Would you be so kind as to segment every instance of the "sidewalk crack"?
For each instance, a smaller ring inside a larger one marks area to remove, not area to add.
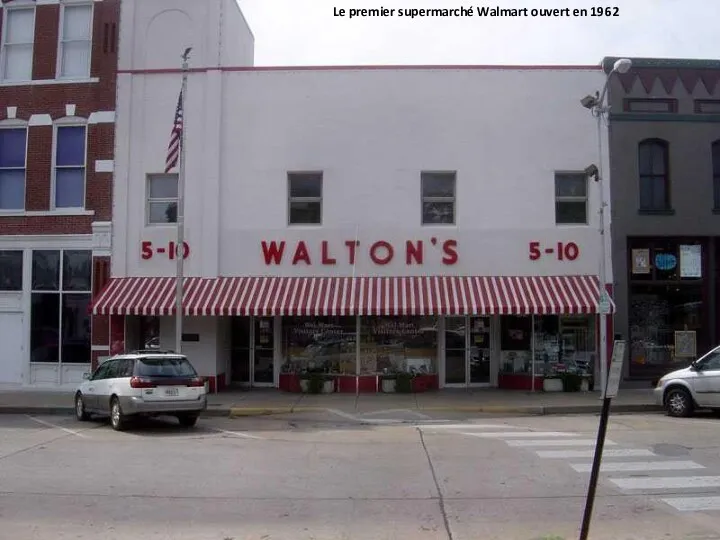
[[[421,444],[425,453],[433,480],[434,484],[436,488],[439,506],[446,532],[449,540],[453,540],[453,537],[445,506],[445,502],[440,485],[438,481],[436,471],[424,439],[423,431],[417,427],[416,429],[419,435]]]

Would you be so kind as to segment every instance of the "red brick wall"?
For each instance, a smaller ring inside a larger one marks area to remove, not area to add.
[[[76,116],[87,118],[94,112],[115,110],[118,26],[119,18],[120,0],[94,1],[93,30],[93,47],[91,59],[91,76],[100,79],[95,83],[37,85],[0,87],[0,120],[6,119],[6,106],[17,106],[17,119],[29,120],[33,114],[49,114],[53,120],[66,116],[66,104],[76,104]],[[114,138],[114,124],[88,125],[86,209],[95,211],[95,216],[38,216],[0,217],[0,231],[4,234],[90,234],[92,222],[111,220],[111,192],[112,173],[95,173],[95,160],[113,160]],[[28,131],[26,211],[49,211],[51,204],[52,144],[53,130],[51,126],[31,126]],[[60,11],[59,5],[37,5],[36,17],[33,71],[33,79],[53,79],[56,75]],[[0,24],[3,15],[0,9]]]

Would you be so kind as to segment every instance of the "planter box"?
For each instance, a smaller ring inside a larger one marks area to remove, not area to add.
[[[583,378],[581,382],[581,386],[580,391],[585,392],[589,391],[589,381],[587,378]]]
[[[562,392],[564,389],[563,380],[558,378],[547,378],[543,380],[543,385],[542,387],[545,392]]]
[[[297,393],[302,391],[301,388],[299,375],[292,373],[281,373],[279,376],[279,380],[278,387],[281,391]]]
[[[382,392],[387,393],[392,393],[396,392],[396,380],[394,379],[382,379]]]
[[[334,392],[334,380],[326,380],[323,385],[321,393],[325,394]],[[300,379],[300,388],[303,393],[308,393],[309,387],[309,380],[305,379]]]
[[[429,374],[425,375],[416,375],[412,380],[412,392],[418,393],[427,391],[432,390],[437,390],[439,386],[439,379],[438,375],[434,374]]]
[[[531,391],[533,387],[532,383],[534,378],[529,374],[521,374],[502,373],[498,375],[498,387],[501,389],[518,390]],[[535,376],[534,390],[538,391],[543,388],[543,376]]]

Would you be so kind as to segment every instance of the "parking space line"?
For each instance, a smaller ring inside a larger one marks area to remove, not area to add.
[[[263,440],[263,438],[258,436],[253,435],[240,432],[225,430],[219,428],[215,428],[211,427],[210,429],[214,430],[214,431],[226,434],[237,436],[243,438],[254,439],[259,440]]]
[[[38,423],[50,428],[58,429],[66,433],[74,435],[83,438],[88,438],[88,436],[78,431],[72,430],[37,418],[30,415],[25,415],[30,419]]]

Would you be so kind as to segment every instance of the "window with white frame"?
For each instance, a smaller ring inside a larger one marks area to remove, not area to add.
[[[58,65],[58,78],[86,78],[90,76],[90,66],[92,42],[92,19],[93,7],[92,3],[70,3],[62,5],[62,14],[60,19]]]
[[[586,174],[582,172],[576,173],[572,172],[562,173],[555,173],[555,204],[556,224],[571,224],[586,225],[588,222],[588,179]]]
[[[421,172],[421,178],[422,200],[422,225],[451,225],[455,223],[456,215],[456,172]]]
[[[147,196],[146,219],[147,224],[152,225],[158,225],[176,223],[177,219],[178,185],[178,173],[171,174],[151,174],[147,175]]]
[[[25,206],[27,127],[9,128],[0,129],[0,210],[23,210]]]
[[[322,222],[322,204],[323,176],[322,172],[294,172],[288,174],[288,225],[320,225]]]
[[[32,79],[33,50],[35,29],[35,7],[30,7],[5,8],[2,36],[2,50],[0,56],[0,63],[2,67],[2,79],[6,81],[28,81]]]
[[[85,199],[86,159],[86,125],[66,125],[64,126],[56,126],[55,135],[54,188],[54,208],[84,208]]]

